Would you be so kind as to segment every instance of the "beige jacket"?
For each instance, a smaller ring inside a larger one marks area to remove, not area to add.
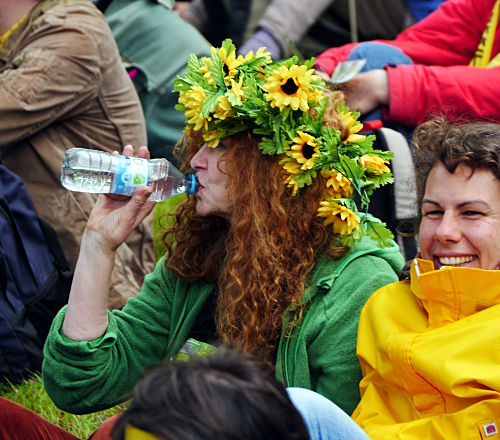
[[[75,268],[81,238],[87,219],[96,199],[93,195],[68,191],[60,185],[60,170],[65,150],[76,146],[111,151],[127,144],[138,146],[146,144],[145,126],[141,106],[133,85],[121,63],[116,44],[103,16],[89,0],[42,0],[30,13],[28,19],[11,34],[0,48],[0,154],[4,164],[23,179],[39,214],[55,228],[71,267]],[[137,293],[143,280],[143,275],[153,269],[152,223],[148,222],[138,228],[119,249],[111,282],[110,308],[123,306],[126,298]]]

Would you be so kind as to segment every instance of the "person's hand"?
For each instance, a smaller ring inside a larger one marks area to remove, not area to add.
[[[90,242],[92,246],[97,246],[98,249],[106,253],[113,253],[126,239],[135,227],[139,225],[152,210],[156,203],[149,200],[148,199],[152,191],[151,187],[139,187],[133,197],[109,194],[100,194],[87,223],[84,235],[86,243]],[[147,147],[140,147],[137,156],[138,157],[149,159],[150,156]],[[123,148],[122,155],[133,157],[134,151],[132,146],[128,145]]]
[[[245,56],[248,52],[252,51],[254,54],[261,47],[265,47],[270,54],[272,59],[277,60],[281,58],[282,52],[278,42],[272,34],[268,31],[264,29],[259,29],[238,49],[238,54]]]
[[[388,105],[389,101],[389,93],[387,72],[383,69],[376,69],[370,71],[364,72],[357,75],[345,84],[343,91],[344,91],[346,104],[350,109],[358,111],[362,114],[366,114],[383,105]]]

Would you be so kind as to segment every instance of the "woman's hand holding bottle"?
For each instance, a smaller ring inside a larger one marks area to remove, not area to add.
[[[101,194],[98,199],[93,209],[86,226],[85,233],[86,239],[92,241],[93,245],[99,247],[103,252],[114,253],[119,246],[123,243],[131,232],[136,227],[147,217],[154,207],[155,203],[148,199],[152,192],[152,187],[139,187],[132,197],[112,194]],[[141,158],[149,159],[149,150],[145,147],[140,147],[137,156]],[[134,157],[134,151],[131,145],[126,145],[123,150],[122,155],[130,157]]]
[[[108,327],[108,319],[107,310],[110,279],[114,264],[115,252],[135,227],[142,222],[153,209],[155,202],[148,200],[152,191],[151,187],[140,187],[132,197],[120,195],[106,194],[100,195],[92,211],[82,238],[79,256],[75,271],[62,331],[66,337],[78,341],[92,341],[103,335]],[[149,150],[145,147],[140,147],[137,157],[149,158]],[[132,157],[134,153],[133,147],[129,145],[123,148],[122,154]]]

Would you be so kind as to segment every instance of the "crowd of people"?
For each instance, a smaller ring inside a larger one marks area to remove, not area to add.
[[[498,433],[500,418],[500,379],[495,348],[499,341],[495,327],[500,301],[496,281],[500,281],[500,113],[494,80],[500,75],[500,0],[444,0],[377,2],[355,2],[273,0],[264,2],[80,0],[0,0],[0,150],[2,163],[22,178],[40,216],[54,226],[74,274],[68,302],[55,317],[45,343],[42,374],[45,390],[59,408],[77,415],[99,411],[131,399],[126,412],[108,419],[91,439],[283,439],[485,438]],[[139,158],[164,157],[196,175],[200,188],[177,204],[162,238],[166,253],[156,262],[154,258],[151,187],[139,187],[133,196],[95,195],[64,190],[58,181],[63,154],[69,147],[87,147]],[[418,207],[418,255],[406,262],[386,225],[369,213],[371,195],[380,187],[392,184],[391,153],[374,148],[374,136],[364,133],[364,123],[374,119],[404,134],[414,154]],[[75,439],[73,435],[13,402],[0,397],[0,438]],[[364,59],[363,69],[343,85],[331,79],[339,62]]]

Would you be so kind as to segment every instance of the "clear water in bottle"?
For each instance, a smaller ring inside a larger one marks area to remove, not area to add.
[[[196,178],[193,174],[186,175],[181,172],[165,159],[153,159],[149,160],[139,158],[113,155],[106,152],[81,148],[73,148],[66,151],[61,172],[61,181],[64,187],[70,190],[91,193],[110,193],[128,195],[134,194],[137,188],[146,185],[150,186],[154,189],[149,199],[155,201],[162,201],[174,195],[182,193],[194,194],[198,186]]]

